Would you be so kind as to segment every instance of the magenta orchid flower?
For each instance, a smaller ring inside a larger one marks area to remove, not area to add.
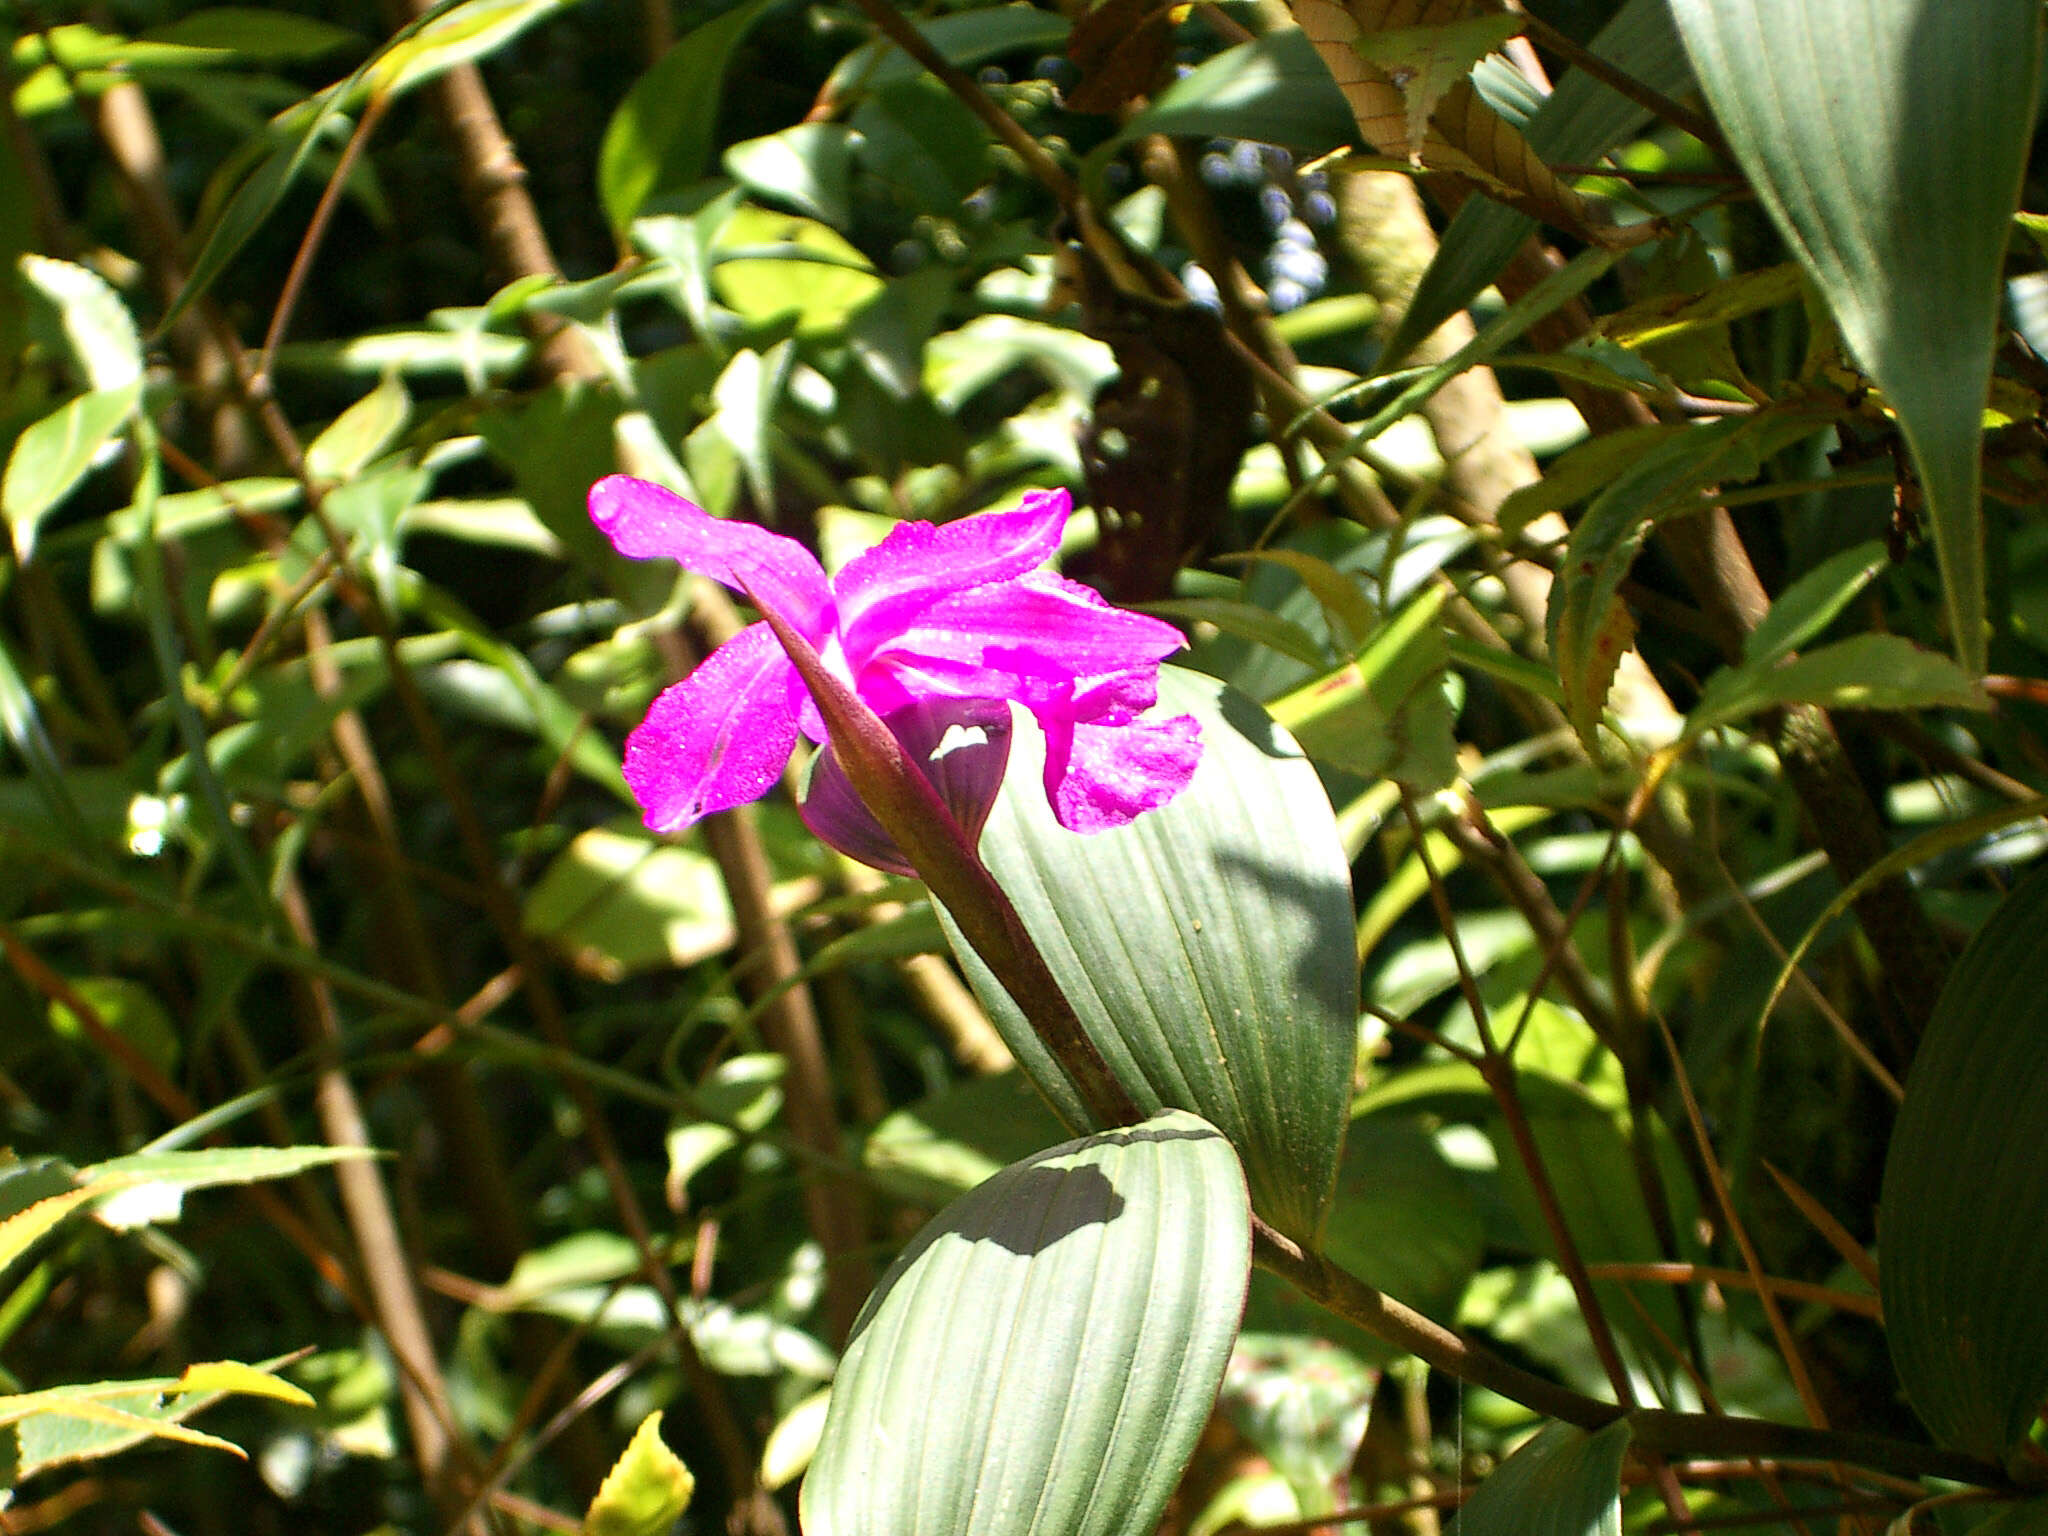
[[[1083,834],[1120,826],[1172,799],[1190,780],[1201,753],[1197,722],[1190,716],[1150,721],[1160,660],[1184,643],[1164,622],[1113,608],[1089,588],[1041,569],[1056,549],[1072,506],[1064,490],[1029,493],[1017,510],[971,516],[946,525],[903,522],[831,580],[803,545],[748,523],[716,518],[656,484],[614,475],[592,486],[590,514],[623,555],[666,558],[742,592],[789,623],[890,727],[972,837],[987,818],[1007,761],[1010,701],[1029,709],[1046,735],[1045,792],[1060,824]],[[826,744],[824,721],[768,624],[757,621],[660,696],[627,742],[623,770],[652,830],[670,832],[765,794],[787,766],[798,732]],[[854,792],[827,746],[812,774],[805,818],[827,843],[884,868],[909,869]]]

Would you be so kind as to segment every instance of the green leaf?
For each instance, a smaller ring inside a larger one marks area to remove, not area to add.
[[[590,1504],[584,1521],[584,1536],[664,1536],[689,1507],[696,1481],[686,1465],[667,1446],[660,1433],[662,1413],[657,1410],[643,1419],[623,1455],[611,1469]]]
[[[40,521],[82,480],[101,452],[132,416],[141,394],[137,383],[78,395],[27,428],[16,441],[0,482],[0,510],[10,531],[17,557],[25,561],[33,556]]]
[[[1666,1257],[1647,1209],[1633,1151],[1617,1116],[1591,1099],[1549,1087],[1528,1112],[1529,1130],[1554,1188],[1560,1212],[1581,1258],[1590,1264],[1655,1262]],[[1593,1281],[1610,1324],[1636,1347],[1634,1364],[1669,1392],[1673,1387],[1667,1341],[1685,1338],[1686,1324],[1675,1293],[1669,1286],[1629,1287],[1619,1281]],[[1555,1259],[1557,1249],[1537,1196],[1506,1125],[1495,1116],[1487,1127],[1497,1149],[1501,1182],[1531,1250]],[[1538,1075],[1521,1071],[1517,1081],[1527,1085]]]
[[[315,478],[337,481],[352,481],[403,432],[410,417],[412,401],[396,372],[387,374],[376,388],[342,412],[305,450],[306,471]]]
[[[1230,1363],[1220,1406],[1248,1441],[1288,1479],[1303,1515],[1325,1515],[1337,1510],[1365,1432],[1380,1374],[1344,1348],[1322,1339],[1295,1335],[1241,1333]]]
[[[1252,641],[1311,668],[1320,668],[1328,663],[1327,648],[1301,625],[1252,603],[1233,599],[1196,597],[1163,600],[1142,605],[1144,612],[1190,624],[1205,623],[1226,634]]]
[[[143,1182],[163,1185],[181,1193],[198,1189],[292,1177],[319,1167],[376,1155],[363,1147],[308,1147],[238,1146],[185,1151],[139,1152],[81,1168],[79,1176],[90,1190],[102,1191],[104,1186],[124,1187]]]
[[[970,1190],[1061,1132],[1060,1123],[1021,1072],[1009,1071],[964,1082],[887,1116],[868,1136],[861,1153],[862,1166],[892,1193],[909,1202],[936,1207]]]
[[[1866,632],[1817,649],[1780,664],[1749,663],[1717,673],[1708,683],[1685,723],[1690,735],[1773,707],[1799,703],[1861,710],[1903,710],[1933,708],[1986,709],[1989,703],[1976,681],[1948,656],[1921,648],[1903,636]]]
[[[1457,769],[1451,705],[1441,686],[1450,653],[1439,617],[1447,589],[1432,586],[1374,632],[1356,660],[1291,692],[1269,706],[1276,720],[1290,731],[1310,758],[1371,778],[1391,778],[1426,794],[1453,782]]]
[[[2041,12],[2030,0],[1987,0],[1961,7],[1939,0],[1672,0],[1672,10],[1698,78],[1731,147],[1773,220],[1819,290],[1852,354],[1894,408],[1924,489],[1957,658],[1972,675],[1985,669],[1986,647],[1979,441],[1995,343],[2003,260],[2035,118]]]
[[[2021,1449],[2048,1387],[2048,1313],[2037,1303],[2048,1278],[2048,1184],[2038,1176],[2038,1148],[2048,1113],[2048,1056],[2040,1047],[2048,1026],[2048,990],[2040,985],[2041,935],[2048,922],[2048,870],[2036,870],[2012,890],[1956,961],[1917,1049],[1885,1165],[1878,1218],[1884,1244],[1880,1291],[1892,1356],[1908,1398],[1940,1443],[1998,1461]]]
[[[724,74],[734,48],[774,0],[752,0],[683,36],[635,83],[608,123],[599,151],[598,188],[600,199],[614,231],[623,238],[636,215],[654,198],[689,187],[704,175],[709,159]]]
[[[39,1200],[0,1219],[0,1274],[77,1210],[96,1197],[92,1190],[76,1189]]]
[[[307,1407],[312,1402],[303,1391],[271,1375],[276,1363],[260,1367],[225,1360],[191,1366],[181,1377],[70,1385],[0,1398],[0,1428],[11,1432],[18,1457],[14,1477],[25,1478],[50,1468],[116,1454],[155,1438],[245,1455],[233,1442],[184,1427],[184,1421],[230,1394],[264,1396]]]
[[[1149,1536],[1212,1410],[1239,1321],[1249,1270],[1249,1225],[1243,1177],[1226,1141],[1196,1116],[1171,1111],[1139,1124],[1067,1143],[1007,1167],[929,1223],[883,1279],[862,1315],[837,1376],[823,1436],[800,1497],[803,1529],[818,1536]]]
[[[1632,629],[1616,593],[1636,556],[1660,519],[1704,510],[1701,491],[1712,484],[1728,485],[1755,478],[1768,457],[1823,428],[1826,417],[1795,407],[1717,421],[1658,440],[1607,484],[1572,530],[1548,612],[1551,648],[1575,725],[1588,737],[1597,723],[1613,671]]]
[[[1619,1479],[1631,1432],[1627,1420],[1618,1420],[1593,1434],[1559,1422],[1547,1425],[1497,1468],[1464,1504],[1450,1530],[1452,1536],[1621,1536]]]
[[[1362,1115],[1350,1127],[1339,1177],[1339,1196],[1326,1230],[1322,1251],[1330,1260],[1379,1289],[1436,1318],[1451,1318],[1479,1265],[1486,1240],[1483,1220],[1470,1181],[1449,1163],[1419,1117],[1386,1113]]]
[[[141,1056],[168,1076],[174,1076],[183,1047],[176,1024],[155,991],[137,981],[121,976],[83,976],[69,979],[73,993],[112,1033],[126,1040]],[[84,1025],[66,1001],[54,998],[48,1004],[49,1025],[55,1032],[75,1040],[84,1036]]]
[[[142,41],[211,50],[251,59],[281,61],[315,57],[346,47],[362,45],[362,39],[348,30],[310,17],[256,7],[222,6],[197,10],[142,34]]]
[[[1744,640],[1744,663],[1770,664],[1802,646],[1822,632],[1889,563],[1883,543],[1873,540],[1842,550],[1791,584],[1773,603],[1764,618]]]
[[[1039,736],[1020,722],[1001,798],[979,848],[1108,1065],[1142,1108],[1190,1107],[1218,1126],[1239,1152],[1261,1214],[1282,1231],[1310,1240],[1320,1229],[1329,1203],[1346,1121],[1356,1042],[1356,980],[1349,875],[1326,794],[1297,747],[1258,706],[1212,680],[1168,667],[1159,675],[1161,713],[1192,713],[1202,726],[1202,762],[1192,782],[1175,800],[1119,829],[1081,837],[1057,825],[1042,789]],[[1071,1125],[1089,1124],[1083,1101],[1018,1008],[941,912],[957,954],[1018,1062]]]
[[[1446,227],[1436,255],[1422,277],[1385,355],[1399,362],[1454,313],[1465,308],[1496,277],[1538,221],[1491,198],[1468,198]],[[1635,132],[1650,116],[1647,110],[1579,69],[1569,70],[1522,129],[1531,147],[1549,163],[1591,162]],[[1591,42],[1591,51],[1666,95],[1683,97],[1692,91],[1691,74],[1665,0],[1630,0]]]
[[[830,227],[812,220],[747,206],[738,208],[711,242],[715,264],[710,281],[722,300],[751,324],[765,326],[793,313],[798,333],[808,336],[836,331],[854,311],[880,294],[886,285],[859,250]]]
[[[732,145],[724,152],[723,163],[728,173],[757,196],[784,201],[827,224],[844,227],[850,220],[848,186],[852,149],[859,136],[843,123],[802,123],[781,132]]]
[[[1343,651],[1352,651],[1366,643],[1381,620],[1358,575],[1310,553],[1284,548],[1266,548],[1231,558],[1283,566],[1295,575],[1320,604],[1335,631],[1334,639]]]
[[[948,61],[967,70],[1008,52],[1064,50],[1069,28],[1066,18],[1028,4],[1005,4],[916,22],[919,32]],[[925,75],[924,67],[885,39],[877,39],[851,52],[834,69],[821,95],[834,100],[857,90],[876,91]]]
[[[19,271],[35,305],[46,310],[50,326],[67,352],[79,378],[93,391],[112,391],[139,384],[143,376],[143,347],[132,316],[114,289],[102,277],[83,266],[29,253],[20,259]]]
[[[526,931],[556,944],[581,972],[612,982],[651,970],[686,967],[723,952],[735,939],[731,908],[716,863],[700,847],[663,844],[643,832],[593,828],[579,834],[560,852],[528,894],[523,912]]]
[[[785,340],[761,354],[748,349],[736,352],[713,386],[712,395],[716,410],[709,422],[738,457],[758,511],[764,513],[774,506],[773,434],[775,409],[780,402],[794,358],[793,344]]]
[[[460,65],[474,62],[510,43],[532,26],[576,2],[572,0],[464,0],[435,12],[422,25],[399,38],[368,63],[363,76],[372,95],[397,96],[418,87]]]
[[[1180,136],[1246,138],[1319,154],[1355,142],[1357,125],[1339,87],[1306,34],[1298,28],[1277,29],[1218,54],[1172,84],[1122,128],[1105,148],[1091,153],[1090,166],[1105,160],[1112,148],[1149,132]]]

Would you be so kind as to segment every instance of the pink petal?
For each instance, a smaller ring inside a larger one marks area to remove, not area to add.
[[[632,558],[671,558],[687,568],[743,593],[747,588],[818,644],[833,601],[821,566],[803,545],[749,523],[712,517],[688,501],[658,485],[618,474],[596,482],[588,495],[591,518],[622,554]]]
[[[778,640],[765,623],[753,624],[715,651],[680,682],[665,690],[626,742],[623,770],[652,830],[665,833],[684,829],[706,814],[755,800],[772,788],[787,762],[795,741],[794,672]]]
[[[919,763],[972,844],[976,842],[1000,792],[1008,759],[1012,723],[1007,706],[988,701],[927,698],[883,718],[913,761]],[[823,842],[870,866],[903,875],[918,874],[852,786],[830,746],[815,761],[800,813],[806,824]],[[956,727],[967,734],[946,740]]]
[[[1067,491],[1029,492],[1015,511],[979,514],[943,525],[900,522],[879,544],[847,564],[834,581],[843,641],[850,665],[857,672],[876,648],[905,627],[930,603],[950,593],[1020,577],[1044,564],[1055,551],[1072,506]]]
[[[1028,578],[943,597],[929,606],[912,626],[882,647],[881,656],[969,662],[1023,676],[1064,679],[1102,676],[1150,666],[1186,644],[1180,632],[1164,621],[1114,608],[1087,587],[1043,572]]]
[[[1189,783],[1198,765],[1201,752],[1199,725],[1193,716],[1111,725],[1082,723],[1056,715],[1039,717],[1046,736],[1045,790],[1059,824],[1077,833],[1094,833],[1125,825],[1141,814],[1166,804]]]

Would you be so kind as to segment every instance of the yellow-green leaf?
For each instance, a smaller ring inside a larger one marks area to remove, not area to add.
[[[660,1433],[661,1413],[657,1411],[644,1418],[624,1453],[605,1478],[587,1511],[584,1527],[586,1536],[664,1536],[688,1507],[695,1487],[693,1474],[667,1446]]]

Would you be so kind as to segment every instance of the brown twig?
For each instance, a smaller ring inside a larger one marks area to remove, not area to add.
[[[1494,1097],[1549,1232],[1556,1262],[1572,1287],[1596,1353],[1620,1404],[1631,1409],[1635,1401],[1632,1381],[1572,1233],[1521,1098],[1513,1058],[1503,1053],[1494,1035],[1488,1013],[1465,955],[1448,893],[1428,851],[1428,841],[1410,793],[1404,787],[1401,802],[1427,882],[1440,929],[1452,953],[1462,991],[1483,1049],[1479,1071]]]
[[[1746,1271],[1680,1262],[1653,1262],[1645,1263],[1589,1263],[1588,1270],[1594,1277],[1621,1281],[1640,1280],[1677,1285],[1716,1284],[1754,1291],[1756,1279]],[[1882,1321],[1882,1312],[1877,1297],[1773,1275],[1764,1282],[1773,1293],[1795,1301],[1811,1302]]]

